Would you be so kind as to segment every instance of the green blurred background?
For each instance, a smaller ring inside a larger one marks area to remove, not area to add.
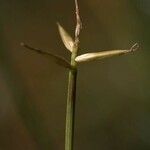
[[[149,39],[150,31],[150,1],[146,0],[79,0],[83,28],[80,41],[80,54],[88,52],[105,50],[110,49],[124,49],[128,48],[136,42],[140,42],[140,50],[132,54],[124,56],[107,59],[102,61],[89,63],[80,65],[78,77],[77,90],[76,123],[75,128],[75,150],[150,150],[150,94],[149,90],[150,86],[150,51]],[[31,45],[65,57],[69,60],[70,54],[63,45],[60,39],[57,29],[56,22],[59,21],[64,28],[73,35],[75,24],[74,0],[0,0],[0,150],[64,150],[64,144],[65,116],[66,103],[68,71],[58,66],[50,60],[36,53],[27,50],[19,45],[21,41]]]

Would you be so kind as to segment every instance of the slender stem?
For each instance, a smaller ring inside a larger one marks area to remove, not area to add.
[[[75,114],[75,110],[76,94],[76,87],[77,71],[77,65],[75,61],[75,58],[77,54],[76,55],[77,50],[77,46],[73,53],[72,52],[71,60],[71,64],[73,69],[70,69],[69,73],[68,90],[67,100],[66,117],[66,123],[65,140],[65,150],[73,150],[73,146],[74,132],[74,126]]]
[[[69,73],[68,93],[67,105],[66,120],[66,130],[65,145],[65,150],[71,150],[73,149],[73,145],[74,131],[74,126],[75,110],[75,103],[76,87],[76,82],[77,72],[71,71]]]
[[[79,9],[77,0],[75,0],[76,18],[77,23],[76,21],[75,37],[74,46],[72,51],[71,60],[71,69],[69,71],[68,91],[67,100],[66,117],[66,123],[65,140],[65,150],[73,150],[74,134],[74,130],[75,112],[76,94],[76,89],[77,71],[77,64],[75,60],[75,58],[76,58],[79,45],[79,36],[81,28],[81,23],[82,25],[79,14]]]

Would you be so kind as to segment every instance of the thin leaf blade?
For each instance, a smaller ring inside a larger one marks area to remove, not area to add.
[[[21,44],[20,42],[20,45],[26,48],[39,54],[43,54],[41,55],[48,57],[46,58],[51,58],[51,60],[52,60],[59,65],[64,67],[70,69],[72,68],[70,64],[66,59],[62,57],[51,53],[47,51],[44,51],[40,49],[36,48],[34,48],[22,42]]]

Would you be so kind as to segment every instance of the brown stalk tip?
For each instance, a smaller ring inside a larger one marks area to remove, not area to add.
[[[80,18],[79,7],[78,6],[78,2],[79,1],[75,0],[75,7],[76,11],[75,9],[76,17],[76,23],[75,36],[75,41],[79,41],[79,38],[80,32],[82,28],[82,22]]]
[[[139,49],[139,44],[137,43],[135,43],[130,49],[131,52],[133,52]]]

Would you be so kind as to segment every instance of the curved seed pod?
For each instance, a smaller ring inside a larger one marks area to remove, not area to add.
[[[74,44],[74,42],[72,38],[67,32],[68,31],[64,31],[66,30],[58,23],[57,23],[60,35],[63,42],[65,46],[68,50],[72,52]]]
[[[139,47],[139,46],[137,43],[135,44],[128,50],[114,50],[106,51],[91,53],[87,53],[76,57],[75,60],[75,61],[79,63],[82,62],[92,61],[101,59],[114,56],[126,54],[127,53],[136,51]]]

